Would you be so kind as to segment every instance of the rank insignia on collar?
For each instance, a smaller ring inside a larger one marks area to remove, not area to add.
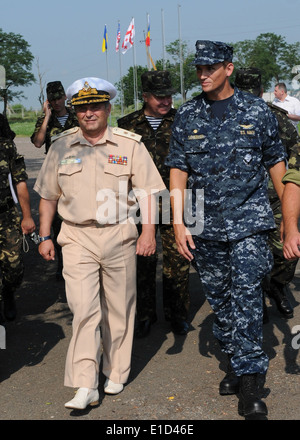
[[[127,165],[127,157],[125,156],[114,155],[110,154],[108,158],[108,163],[122,165]]]

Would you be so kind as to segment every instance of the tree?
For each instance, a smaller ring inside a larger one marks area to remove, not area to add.
[[[122,77],[122,85],[120,80],[116,85],[116,89],[117,88],[121,94],[122,92],[122,87],[123,85],[123,96],[124,100],[123,100],[125,107],[130,106],[134,104],[134,72],[133,67],[129,67],[128,74]],[[142,95],[141,76],[144,72],[148,71],[149,68],[138,65],[137,67],[136,65],[137,79],[138,100],[142,101]]]
[[[183,100],[186,100],[187,93],[195,87],[200,86],[195,71],[195,67],[190,64],[194,58],[194,54],[188,51],[187,42],[182,42],[183,73],[183,74],[183,83],[184,87],[183,94]],[[170,55],[171,60],[165,60],[165,69],[171,72],[172,84],[177,93],[181,94],[180,62],[179,49],[179,39],[167,45],[166,48],[166,52]],[[133,67],[129,67],[128,74],[122,77],[122,83],[120,80],[116,85],[116,87],[121,94],[122,89],[121,85],[123,85],[124,105],[129,106],[134,103],[134,90]],[[138,99],[142,101],[141,74],[148,70],[148,67],[136,66],[137,72],[137,77]],[[155,62],[157,70],[163,70],[163,60],[159,60]]]
[[[190,65],[194,58],[194,52],[189,51],[187,43],[183,41],[181,44],[182,53],[183,77],[183,101],[186,101],[187,95],[194,87],[199,87],[199,82],[196,75],[196,71],[195,66]],[[166,46],[166,51],[171,57],[173,64],[169,61],[167,61],[166,68],[171,74],[173,87],[176,89],[177,93],[181,94],[180,62],[180,42],[178,39]],[[162,60],[159,60],[156,64],[159,69],[162,69]]]
[[[294,75],[293,71],[293,67],[300,64],[300,43],[288,44],[282,36],[271,33],[262,33],[254,40],[246,40],[232,44],[234,51],[234,63],[236,68],[253,67],[260,68],[262,75],[262,82],[265,90],[270,89],[272,82],[287,81],[292,80]]]
[[[4,114],[6,114],[7,103],[15,98],[24,97],[23,92],[12,90],[12,88],[19,87],[24,87],[29,85],[33,82],[35,82],[35,76],[31,73],[32,63],[34,58],[29,49],[30,45],[25,41],[21,35],[12,33],[5,33],[0,27],[0,65],[4,66],[6,73],[6,89],[0,90],[0,94],[4,101]]]

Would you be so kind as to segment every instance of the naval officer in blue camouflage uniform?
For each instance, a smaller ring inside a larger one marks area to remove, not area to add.
[[[214,333],[230,362],[227,374],[220,384],[220,394],[240,393],[239,413],[247,417],[267,416],[267,407],[259,395],[258,378],[266,373],[268,366],[268,359],[262,348],[262,322],[263,310],[261,282],[272,266],[272,255],[268,247],[268,232],[276,226],[267,196],[268,170],[280,198],[283,191],[281,180],[285,172],[285,154],[283,146],[278,136],[277,121],[262,99],[252,96],[232,87],[229,80],[234,68],[232,61],[233,51],[231,47],[221,42],[197,41],[194,63],[203,93],[180,107],[174,121],[169,154],[166,163],[170,168],[170,189],[182,195],[187,187],[192,194],[191,212],[196,225],[188,225],[182,221],[189,209],[183,210],[181,200],[172,197],[175,234],[179,252],[193,263],[200,277],[207,298],[215,314]],[[199,213],[199,207],[204,206],[204,213]],[[203,205],[198,204],[203,197]],[[201,227],[201,214],[204,220]]]

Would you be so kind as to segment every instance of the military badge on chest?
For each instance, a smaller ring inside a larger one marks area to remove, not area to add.
[[[112,164],[123,165],[127,165],[127,158],[126,156],[122,156],[118,155],[109,154],[108,159],[108,163]]]
[[[254,136],[255,134],[254,125],[252,124],[244,125],[240,124],[241,130],[240,129],[240,134],[243,135]]]

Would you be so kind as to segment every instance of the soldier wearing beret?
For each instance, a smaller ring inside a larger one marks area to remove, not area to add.
[[[281,230],[282,214],[281,203],[272,183],[271,179],[269,179],[268,188],[268,194],[276,225],[276,229],[270,231],[269,240],[273,255],[274,263],[271,272],[265,279],[263,285],[264,290],[269,297],[273,298],[276,305],[280,313],[286,318],[293,318],[293,308],[288,298],[287,293],[288,285],[292,280],[294,276],[298,260],[285,260],[283,253],[283,245],[281,239]],[[278,124],[279,136],[285,148],[288,158],[290,157],[292,148],[299,140],[298,131],[288,116],[287,111],[271,103],[267,104],[276,117]],[[235,84],[241,90],[252,93],[256,96],[261,97],[263,92],[261,80],[261,73],[259,69],[251,67],[237,70]]]
[[[37,148],[41,148],[45,143],[45,152],[47,153],[51,145],[51,137],[71,128],[78,126],[78,121],[75,112],[70,108],[65,106],[66,96],[64,88],[60,81],[54,81],[48,83],[46,87],[47,99],[43,105],[43,115],[37,120],[33,134],[31,136],[31,141]],[[60,246],[57,243],[57,237],[59,233],[61,225],[61,221],[60,216],[56,215],[52,225],[53,233],[53,239],[56,247],[57,267],[56,277],[60,280],[62,269],[62,259]]]
[[[0,134],[0,238],[0,299],[3,300],[3,316],[0,308],[0,322],[3,323],[7,320],[11,321],[15,319],[17,311],[14,295],[16,290],[22,282],[24,270],[22,256],[22,234],[31,234],[35,229],[35,225],[31,215],[30,200],[26,182],[28,178],[23,156],[19,155],[13,140],[14,134],[10,129],[9,125],[6,119],[1,117]],[[14,201],[14,195],[12,191],[12,187],[16,189],[16,194],[22,214],[22,220]]]
[[[172,107],[172,94],[176,93],[172,86],[169,71],[148,71],[141,76],[144,104],[142,109],[134,112],[118,120],[118,126],[125,129],[130,130],[142,136],[142,140],[149,152],[167,188],[169,188],[169,168],[165,166],[165,159],[169,151],[169,144],[172,126],[176,112]],[[162,211],[162,206],[160,206],[160,218],[158,226],[162,242],[163,254],[163,306],[166,320],[171,322],[171,328],[174,333],[183,335],[188,332],[187,318],[189,307],[189,263],[178,253],[172,223],[169,218],[164,221]],[[157,253],[150,257],[137,257],[137,319],[135,335],[139,337],[144,337],[149,333],[151,325],[157,320],[156,309],[156,269],[158,257]]]
[[[130,372],[136,297],[136,255],[152,255],[155,251],[155,223],[151,216],[154,194],[166,188],[139,135],[117,128],[109,128],[107,122],[111,107],[110,101],[116,94],[115,88],[107,81],[97,78],[84,78],[74,82],[67,90],[67,95],[75,109],[80,126],[59,134],[51,146],[34,187],[41,197],[40,206],[40,254],[47,260],[54,259],[54,248],[50,234],[51,223],[57,208],[63,220],[58,242],[62,247],[64,265],[63,269],[68,303],[73,315],[73,335],[68,349],[65,373],[65,386],[79,388],[74,398],[65,404],[67,408],[84,409],[89,405],[96,405],[99,400],[98,384],[101,349],[100,334],[101,329],[103,352],[103,373],[106,377],[104,388],[105,393],[116,394],[122,391]],[[135,218],[138,203],[141,210],[143,230],[138,240]]]
[[[199,39],[196,43],[196,52],[194,63],[203,93],[181,106],[175,117],[170,145],[170,152],[165,164],[171,167],[170,178],[171,193],[176,188],[182,195],[187,186],[192,195],[192,212],[197,213],[197,199],[202,195],[204,208],[202,229],[183,222],[182,204],[173,198],[175,236],[180,253],[193,263],[200,277],[205,294],[215,314],[213,331],[229,361],[228,371],[220,384],[220,395],[239,392],[239,414],[248,417],[266,417],[267,407],[261,399],[258,378],[266,374],[268,367],[268,358],[262,348],[263,300],[261,282],[272,267],[272,254],[268,245],[268,233],[275,225],[267,191],[267,169],[270,174],[276,190],[281,197],[283,190],[282,177],[285,172],[285,155],[284,148],[279,138],[276,119],[263,100],[233,88],[228,80],[235,69],[232,62],[233,48],[224,43]]]

